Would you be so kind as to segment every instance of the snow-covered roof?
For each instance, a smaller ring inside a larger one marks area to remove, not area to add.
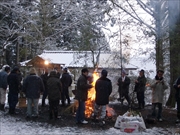
[[[120,68],[121,66],[121,64],[120,59],[115,58],[117,54],[116,55],[112,53],[108,52],[101,52],[98,59],[98,52],[95,52],[94,55],[89,51],[80,51],[82,52],[76,51],[45,51],[40,55],[37,56],[41,58],[44,60],[50,61],[48,62],[54,64],[59,64],[64,65],[68,67],[85,67],[83,66],[89,67],[93,67],[93,56],[95,62],[98,62],[98,67],[101,68]],[[136,66],[131,65],[123,64],[123,68],[127,68],[131,70],[136,70]]]

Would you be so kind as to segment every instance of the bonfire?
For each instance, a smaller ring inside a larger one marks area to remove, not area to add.
[[[92,87],[88,92],[88,100],[86,102],[86,106],[85,115],[87,118],[91,117],[94,111],[95,97],[96,97],[95,84],[99,77],[99,75],[95,70],[93,74],[93,80],[91,84],[95,87]],[[106,114],[108,117],[112,117],[115,113],[113,109],[108,106],[106,106]]]
[[[88,92],[88,98],[85,104],[86,108],[85,112],[85,116],[86,118],[90,118],[94,112],[95,96],[96,98],[95,84],[96,82],[99,78],[99,74],[95,71],[94,71],[90,80],[89,79],[90,84],[94,85],[93,86]],[[64,110],[64,113],[71,112],[75,113],[78,106],[78,102],[79,101],[75,100],[74,104],[73,104]],[[115,113],[113,109],[108,106],[106,108],[107,114],[105,114],[109,117],[112,117]],[[74,94],[75,96],[75,91]]]
[[[88,91],[88,100],[86,102],[86,106],[85,115],[87,118],[91,116],[93,112],[94,108],[94,103],[96,94],[95,89],[95,84],[98,78],[99,78],[99,75],[96,71],[94,72],[92,78],[93,76],[93,80],[91,84],[94,86]]]

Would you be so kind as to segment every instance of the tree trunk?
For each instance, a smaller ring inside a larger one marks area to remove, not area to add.
[[[180,11],[179,7],[180,3],[179,1],[171,1],[173,2],[169,2],[169,27],[170,33],[169,31],[170,49],[170,93],[169,98],[166,104],[167,106],[171,107],[175,107],[175,89],[173,88],[173,84],[180,74],[180,56],[179,51],[180,53],[180,30],[179,32],[180,26]],[[173,12],[176,10],[176,13]]]
[[[163,33],[162,27],[162,23],[161,16],[165,13],[162,13],[160,6],[161,8],[161,2],[157,2],[159,3],[156,3],[155,10],[156,11],[154,15],[156,23],[156,67],[157,71],[159,69],[164,70],[164,66],[163,53],[163,44],[162,46],[163,40],[163,36],[162,32]]]

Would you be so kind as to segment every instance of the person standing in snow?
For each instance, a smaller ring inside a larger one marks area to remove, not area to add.
[[[158,70],[154,80],[150,86],[152,89],[152,116],[155,117],[156,117],[156,106],[158,106],[158,111],[157,118],[161,123],[162,119],[162,106],[164,95],[165,90],[168,88],[167,84],[164,79],[163,77],[164,71],[162,70]]]
[[[119,96],[120,100],[123,105],[123,99],[124,101],[123,97],[124,98],[127,100],[129,107],[131,103],[130,103],[129,88],[130,82],[130,78],[126,76],[126,73],[123,69],[121,75],[121,76],[118,80],[117,85],[120,87],[118,88]]]
[[[81,71],[81,75],[78,79],[77,84],[77,90],[75,99],[79,100],[78,101],[78,106],[76,114],[76,123],[79,124],[86,124],[89,122],[85,120],[85,101],[87,100],[88,94],[88,90],[93,87],[92,85],[88,84],[88,74],[89,72],[87,68],[83,68]]]
[[[33,68],[31,68],[29,73],[30,73],[23,81],[23,92],[25,93],[27,100],[27,118],[29,118],[33,117],[37,118],[39,113],[38,112],[38,106],[40,95],[41,94],[43,93],[44,89],[44,85],[42,79],[38,76],[36,74],[36,70]],[[33,108],[33,112],[32,110]]]
[[[179,76],[176,80],[174,85],[173,85],[176,90],[175,96],[177,105],[177,118],[176,123],[179,123],[180,121],[180,78]]]
[[[4,65],[6,66],[3,66],[2,70],[0,72],[0,110],[4,111],[5,104],[6,98],[6,90],[8,85],[7,80],[8,73],[10,72],[10,67],[8,65]]]
[[[45,105],[45,100],[47,96],[47,85],[48,75],[48,71],[47,68],[41,76],[40,76],[43,82],[45,90],[44,89],[42,100],[42,107],[46,106]]]
[[[95,120],[96,118],[100,113],[99,119],[100,117],[100,122],[102,122],[102,124],[105,124],[105,121],[104,120],[106,116],[106,105],[109,104],[109,97],[112,91],[112,85],[111,80],[107,78],[107,74],[108,74],[107,70],[103,69],[101,72],[101,77],[96,81],[95,86],[96,95],[95,100],[94,112],[94,116]]]
[[[139,76],[137,79],[136,81],[135,79],[135,87],[134,92],[138,93],[137,94],[138,105],[138,109],[144,109],[145,105],[145,101],[144,100],[145,96],[144,95],[145,90],[146,82],[147,81],[145,75],[144,74],[144,70],[142,69],[141,71],[140,69]]]
[[[47,81],[47,91],[49,103],[49,119],[54,119],[52,118],[57,119],[58,117],[58,108],[61,92],[62,88],[60,80],[57,76],[57,75],[55,71],[51,71],[49,77]]]
[[[9,114],[16,114],[15,110],[16,106],[16,105],[18,102],[18,94],[20,91],[21,84],[21,80],[19,76],[20,71],[18,67],[17,67],[13,68],[13,69],[9,75],[8,74],[7,80],[9,87],[8,99],[9,107]]]
[[[65,102],[67,98],[68,104],[69,106],[70,104],[69,90],[69,86],[70,87],[72,83],[72,79],[69,73],[68,74],[68,70],[69,69],[65,68],[64,67],[63,72],[61,79],[62,86],[62,90],[61,95],[62,93],[61,98],[62,106],[65,106]]]

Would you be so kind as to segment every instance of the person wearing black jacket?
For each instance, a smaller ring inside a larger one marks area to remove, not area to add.
[[[125,97],[126,101],[127,100],[129,107],[131,103],[130,103],[129,88],[130,82],[130,78],[126,76],[126,73],[123,69],[122,71],[121,76],[118,80],[117,85],[119,86],[118,90],[119,94],[119,98],[121,102],[122,105]]]
[[[21,82],[20,84],[21,79],[20,81],[19,76],[20,71],[18,67],[15,67],[8,76],[7,79],[7,80],[9,87],[8,99],[9,109],[9,114],[13,114],[17,113],[15,111],[16,104],[18,103],[18,94],[20,90]]]
[[[47,84],[48,76],[48,72],[47,68],[41,76],[40,76],[43,82],[45,90],[44,88],[44,90],[42,100],[42,107],[46,106],[45,105],[45,100],[47,96]]]
[[[75,100],[76,98],[78,101],[78,106],[76,114],[76,123],[79,124],[86,124],[89,122],[85,120],[85,101],[87,100],[88,96],[88,90],[93,87],[91,84],[88,84],[88,74],[89,72],[87,68],[83,68],[81,71],[81,75],[78,79],[77,84],[77,91],[75,96]]]
[[[65,68],[64,67],[63,72],[61,79],[62,87],[61,98],[62,106],[65,106],[65,101],[67,98],[68,104],[69,106],[70,104],[69,89],[69,85],[70,87],[72,83],[72,79],[69,73],[68,74],[68,70],[69,69]]]
[[[180,121],[180,77],[178,77],[177,80],[176,80],[174,85],[173,85],[176,90],[175,96],[177,105],[177,118],[176,123],[179,123]]]
[[[4,65],[1,71],[0,72],[0,110],[5,111],[4,106],[5,108],[6,94],[8,85],[7,81],[7,77],[10,71],[10,67],[8,65]]]
[[[147,81],[145,75],[144,74],[144,70],[142,69],[141,71],[140,69],[139,76],[137,79],[136,81],[135,79],[135,87],[134,92],[138,93],[137,94],[138,105],[138,109],[144,109],[145,105],[145,101],[144,98],[145,98],[144,94],[145,90],[146,82]]]
[[[47,81],[47,91],[49,103],[49,119],[54,119],[52,118],[57,119],[58,117],[58,108],[60,97],[61,91],[62,89],[60,80],[57,76],[55,71],[51,71],[49,77]]]
[[[95,86],[96,96],[95,100],[94,113],[94,118],[96,118],[100,112],[99,120],[100,119],[102,123],[102,124],[106,124],[105,123],[104,119],[106,115],[106,105],[109,104],[109,97],[112,91],[112,85],[111,80],[107,78],[107,75],[108,73],[104,68],[101,73],[101,77],[96,81]]]

